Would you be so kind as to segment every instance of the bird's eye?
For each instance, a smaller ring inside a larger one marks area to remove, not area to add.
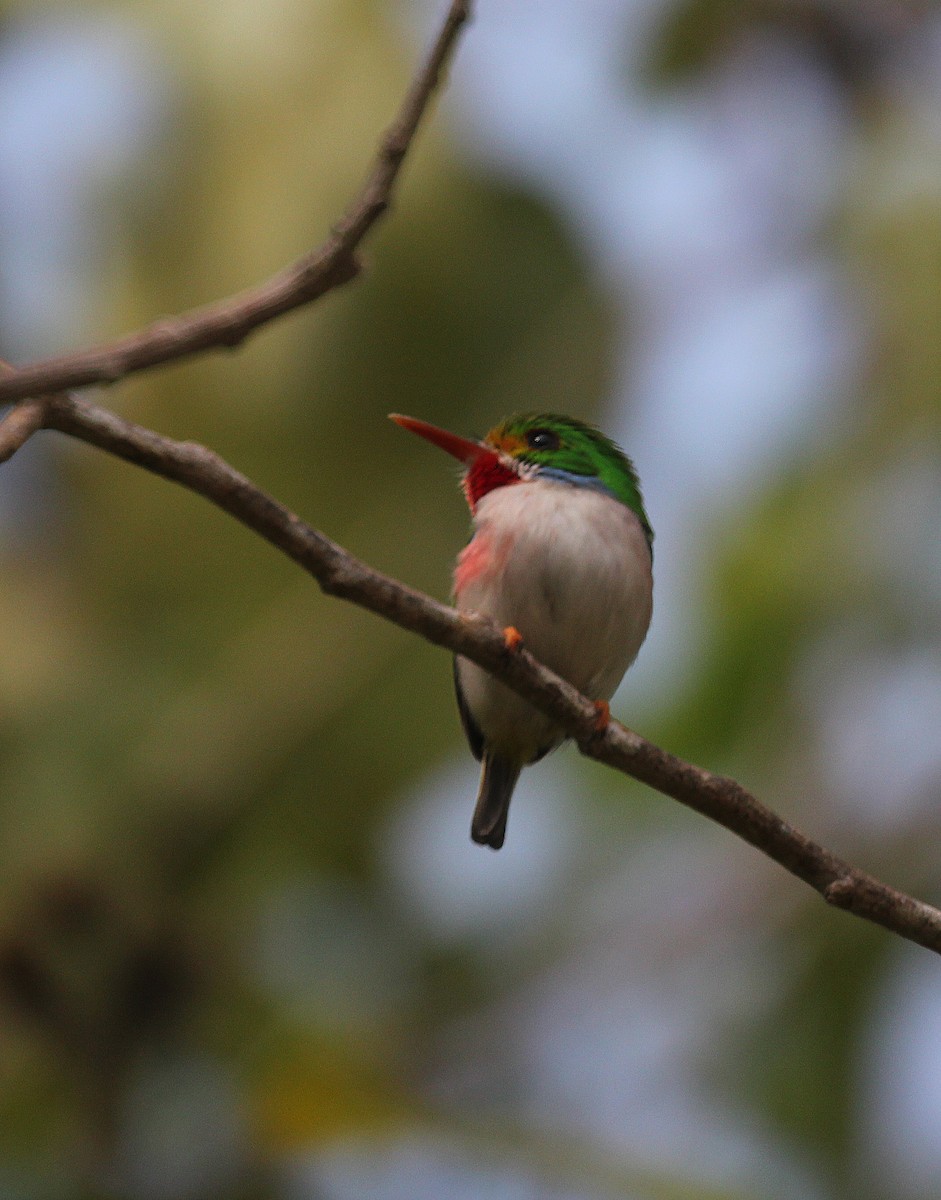
[[[560,438],[553,430],[538,428],[529,431],[526,436],[527,444],[529,449],[539,451],[552,451],[560,449]]]

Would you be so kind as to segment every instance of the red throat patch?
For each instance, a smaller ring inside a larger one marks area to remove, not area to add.
[[[463,480],[463,488],[470,510],[474,512],[479,502],[487,493],[500,487],[521,482],[520,476],[512,468],[493,455],[485,454],[476,459],[469,468]]]

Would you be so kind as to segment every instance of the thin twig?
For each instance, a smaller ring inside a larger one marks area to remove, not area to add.
[[[685,762],[613,721],[602,734],[596,731],[597,711],[591,702],[535,660],[525,649],[508,650],[501,631],[488,620],[461,613],[376,571],[300,519],[207,448],[166,438],[76,396],[51,397],[45,424],[182,485],[207,498],[290,557],[312,575],[325,593],[348,600],[438,645],[471,659],[549,715],[576,741],[582,753],[648,785],[724,826],[818,891],[826,901],[941,954],[941,912],[853,867],[775,814],[735,781]]]
[[[6,462],[33,434],[43,427],[48,402],[45,397],[34,399],[27,399],[14,406],[0,421],[0,463]]]
[[[260,284],[238,294],[179,315],[161,318],[143,329],[106,344],[24,365],[0,380],[0,404],[92,384],[110,384],[140,370],[215,348],[239,346],[252,331],[277,317],[309,303],[354,278],[361,268],[355,251],[389,205],[403,161],[453,51],[460,30],[470,16],[471,0],[453,0],[439,33],[421,70],[416,76],[393,123],[382,138],[371,169],[361,191],[321,247],[309,253]]]
[[[525,649],[508,650],[501,631],[482,618],[462,614],[368,567],[278,503],[210,450],[196,444],[173,441],[64,391],[70,387],[114,381],[143,368],[218,346],[236,345],[262,324],[325,293],[357,274],[356,248],[387,207],[401,164],[470,8],[470,0],[453,2],[432,51],[380,146],[364,188],[324,245],[260,286],[194,312],[155,323],[144,330],[104,346],[27,366],[0,380],[0,402],[23,400],[0,424],[0,460],[10,455],[43,425],[61,431],[180,484],[210,500],[292,558],[316,579],[325,593],[346,599],[477,663],[553,718],[577,743],[583,753],[645,783],[726,827],[817,890],[829,902],[941,954],[941,912],[855,869],[784,821],[737,783],[680,760],[614,721],[598,734],[595,707],[568,684],[539,664]]]

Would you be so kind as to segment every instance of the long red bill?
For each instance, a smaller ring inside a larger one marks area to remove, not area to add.
[[[422,437],[469,466],[483,457],[497,457],[497,453],[493,448],[479,442],[464,438],[423,421],[399,414],[389,414],[389,419],[401,427]]]

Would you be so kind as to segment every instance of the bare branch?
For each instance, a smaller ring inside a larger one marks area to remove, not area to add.
[[[325,593],[346,599],[480,665],[553,718],[576,741],[582,752],[656,789],[726,827],[817,890],[826,901],[941,954],[941,912],[863,873],[810,839],[763,805],[738,783],[682,761],[614,721],[597,733],[595,705],[521,649],[508,650],[501,631],[485,619],[464,615],[372,569],[307,524],[204,446],[170,440],[67,392],[65,388],[116,381],[133,372],[215,347],[237,345],[255,328],[353,278],[360,268],[354,252],[388,205],[400,167],[470,9],[471,0],[453,0],[437,40],[381,144],[364,187],[323,246],[256,287],[206,307],[157,322],[116,342],[20,368],[0,379],[0,403],[22,401],[0,424],[0,462],[9,456],[42,426],[56,429],[178,483],[207,498],[297,562],[315,578]]]
[[[552,717],[577,743],[582,752],[662,792],[730,830],[815,889],[828,902],[941,954],[941,911],[896,890],[850,865],[776,815],[736,782],[680,760],[613,720],[602,734],[596,731],[596,707],[573,687],[538,663],[525,649],[508,650],[502,632],[488,620],[460,613],[374,570],[296,516],[211,451],[199,445],[173,441],[75,396],[50,397],[45,424],[200,493],[285,553],[315,578],[324,592],[352,602],[428,640],[471,659]]]
[[[24,400],[11,409],[0,422],[0,463],[6,462],[29,438],[43,426],[48,401],[44,398]]]
[[[369,175],[357,197],[321,247],[309,253],[260,284],[238,294],[179,315],[159,319],[143,329],[106,344],[26,365],[0,378],[0,404],[92,384],[110,384],[141,370],[213,348],[238,346],[253,331],[282,314],[308,304],[355,277],[361,268],[355,251],[389,205],[399,171],[465,22],[469,19],[472,0],[453,0],[438,36],[421,70],[416,76],[393,123],[382,138]]]

